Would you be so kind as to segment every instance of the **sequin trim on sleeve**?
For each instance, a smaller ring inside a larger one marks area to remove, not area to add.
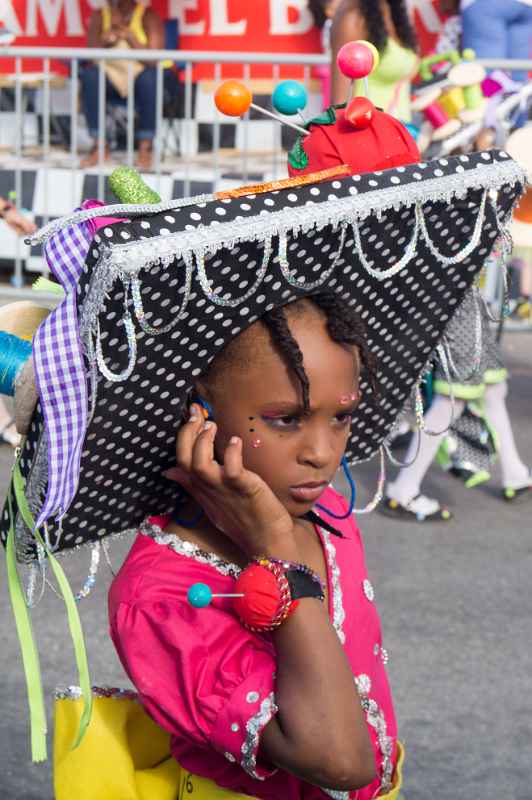
[[[330,534],[326,531],[320,528],[321,535],[325,544],[325,550],[331,577],[332,588],[333,620],[333,626],[342,644],[345,644],[345,634],[343,630],[343,624],[345,620],[345,612],[343,604],[343,596],[340,579],[340,570],[337,563],[336,556],[336,549],[330,538]]]
[[[256,773],[256,762],[259,738],[260,733],[278,711],[275,701],[274,693],[270,693],[262,702],[258,712],[249,719],[246,724],[246,737],[241,748],[242,756],[241,765],[244,770],[252,777],[259,780],[266,780]]]
[[[387,723],[383,712],[376,701],[369,696],[371,689],[371,681],[367,675],[363,674],[354,677],[355,684],[360,698],[362,707],[366,715],[367,723],[377,732],[377,741],[381,755],[381,777],[380,790],[381,794],[385,794],[391,790],[394,765],[392,757],[393,753],[393,738],[387,735]]]
[[[241,569],[238,565],[224,560],[212,553],[203,550],[194,543],[181,539],[177,534],[171,533],[166,533],[157,525],[146,520],[140,526],[139,530],[142,534],[150,537],[158,544],[168,547],[178,554],[191,558],[200,563],[210,566],[225,576],[236,578],[240,575]]]

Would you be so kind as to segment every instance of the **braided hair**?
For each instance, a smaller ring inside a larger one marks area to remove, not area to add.
[[[357,0],[358,7],[367,27],[367,38],[381,53],[384,49],[388,40],[388,34],[386,30],[379,0]],[[415,32],[409,18],[405,0],[385,0],[390,10],[397,36],[403,46],[413,50],[417,50],[417,41]]]
[[[314,23],[317,28],[322,29],[327,19],[326,8],[327,4],[327,0],[308,0],[308,7],[313,17]]]
[[[306,299],[319,308],[325,316],[327,331],[332,340],[340,344],[353,345],[357,347],[362,365],[367,373],[370,385],[377,393],[376,360],[367,343],[365,327],[358,315],[339,295],[333,292],[328,292],[310,296]],[[260,319],[267,327],[274,345],[299,382],[302,394],[303,407],[307,412],[310,402],[310,384],[304,368],[302,352],[297,342],[290,332],[284,308],[280,307],[269,312]]]

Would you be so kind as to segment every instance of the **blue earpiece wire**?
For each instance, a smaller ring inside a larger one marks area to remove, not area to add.
[[[356,485],[351,475],[345,456],[342,457],[341,465],[347,482],[350,488],[350,499],[348,511],[345,513],[340,515],[333,512],[320,504],[316,504],[319,509],[335,519],[340,520],[348,518],[353,512],[356,501]]]

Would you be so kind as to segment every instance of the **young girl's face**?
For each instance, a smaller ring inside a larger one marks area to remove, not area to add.
[[[296,377],[272,345],[266,327],[258,321],[238,339],[238,358],[229,361],[212,382],[198,387],[201,394],[212,404],[217,425],[216,448],[217,459],[222,460],[224,450],[231,436],[242,438],[244,466],[258,474],[269,486],[291,515],[300,516],[310,510],[334,476],[344,452],[350,428],[352,414],[358,403],[359,360],[356,347],[337,344],[328,335],[325,318],[310,303],[303,307],[299,303],[297,311],[285,309],[290,331],[299,345],[310,386],[310,409],[307,414],[303,409],[301,389]]]

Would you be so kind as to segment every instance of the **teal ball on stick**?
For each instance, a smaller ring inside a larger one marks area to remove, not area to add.
[[[197,608],[203,608],[209,605],[212,599],[212,591],[208,585],[200,582],[192,585],[189,589],[187,595],[188,600],[191,605]]]
[[[277,112],[289,116],[294,115],[301,111],[306,106],[308,98],[306,88],[300,83],[293,80],[286,80],[277,85],[272,95],[272,105]]]

